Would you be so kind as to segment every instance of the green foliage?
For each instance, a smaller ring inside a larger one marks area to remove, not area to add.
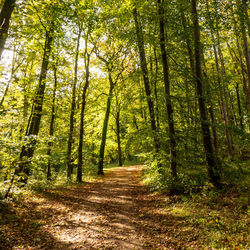
[[[144,154],[146,161],[143,177],[145,184],[149,185],[154,190],[168,191],[171,194],[189,194],[189,195],[197,193],[207,196],[211,202],[216,201],[220,192],[227,192],[230,190],[238,193],[245,194],[249,191],[249,171],[248,162],[243,161],[225,161],[221,162],[222,169],[221,169],[223,189],[219,192],[208,179],[206,172],[206,165],[182,166],[179,165],[178,174],[178,178],[176,179],[172,176],[168,156],[164,153],[156,155],[148,153],[150,154]]]
[[[172,194],[188,194],[199,191],[202,187],[207,179],[207,177],[198,173],[198,171],[195,173],[191,171],[187,172],[187,168],[180,169],[178,172],[178,178],[176,179],[172,176],[171,171],[169,165],[170,165],[166,154],[163,154],[156,156],[151,155],[148,160],[144,172],[144,176],[143,176],[145,183],[155,190],[158,190],[170,192]]]
[[[241,197],[239,193],[235,193],[233,189],[227,192],[216,190],[210,183],[206,183],[203,187],[200,193],[193,193],[189,195],[173,196],[167,204],[167,210],[169,214],[178,218],[182,218],[185,222],[185,225],[191,227],[194,233],[193,238],[194,239],[199,242],[201,248],[228,249],[248,249],[248,221],[249,223],[248,215],[249,211],[246,207],[247,199]]]

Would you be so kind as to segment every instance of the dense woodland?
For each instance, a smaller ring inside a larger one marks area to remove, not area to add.
[[[207,183],[219,189],[226,185],[233,185],[245,178],[249,159],[250,62],[248,42],[250,29],[249,12],[249,3],[245,0],[222,0],[124,1],[111,1],[85,0],[65,1],[33,0],[27,1],[1,0],[0,31],[1,76],[0,97],[0,164],[1,172],[0,176],[2,196],[7,197],[14,186],[22,186],[28,183],[62,180],[81,182],[91,171],[103,175],[103,164],[118,162],[119,167],[126,161],[143,162],[147,164],[146,176],[153,187],[182,192],[198,189]]]
[[[0,15],[0,249],[223,249],[248,249],[249,209],[250,123],[250,55],[249,50],[250,36],[249,1],[244,0],[39,0],[0,0]]]

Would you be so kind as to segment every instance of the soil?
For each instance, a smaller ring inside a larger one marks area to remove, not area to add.
[[[141,182],[141,178],[142,166],[131,166],[117,168],[110,171],[101,179],[90,182],[86,182],[73,187],[66,187],[62,189],[47,190],[39,194],[26,199],[21,203],[16,205],[14,204],[0,208],[0,213],[3,217],[0,221],[0,249],[46,249],[50,250],[55,249],[188,249],[186,248],[196,249],[194,228],[188,227],[182,217],[174,216],[167,212],[166,207],[169,198],[163,194],[154,194],[145,186]]]

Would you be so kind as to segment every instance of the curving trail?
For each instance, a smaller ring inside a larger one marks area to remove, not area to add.
[[[181,218],[168,214],[166,208],[166,202],[167,198],[163,195],[156,195],[151,193],[149,189],[142,185],[140,181],[141,177],[142,166],[131,166],[117,168],[111,171],[103,178],[97,181],[84,183],[75,187],[67,188],[63,190],[50,190],[43,193],[25,204],[22,204],[18,217],[23,226],[23,230],[19,229],[16,238],[20,237],[20,242],[13,242],[10,234],[10,239],[8,243],[0,240],[1,249],[14,249],[18,246],[22,249],[179,249],[191,247],[193,250],[197,247],[189,239],[192,233],[190,228],[185,228],[185,221]],[[11,227],[9,224],[9,228],[15,233],[15,226]]]

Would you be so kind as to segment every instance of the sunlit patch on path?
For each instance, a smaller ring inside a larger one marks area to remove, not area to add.
[[[67,188],[63,190],[51,190],[44,192],[38,197],[30,203],[28,207],[33,209],[29,216],[36,218],[38,225],[36,230],[32,231],[33,236],[23,240],[20,244],[25,249],[152,249],[174,249],[178,248],[180,243],[178,239],[181,235],[175,234],[179,227],[184,227],[185,225],[181,218],[171,216],[166,211],[165,205],[166,197],[162,195],[153,195],[141,182],[141,176],[142,166],[132,166],[128,167],[122,167],[112,170],[101,179],[94,182],[84,183],[75,187]],[[192,229],[186,227],[185,230],[179,230],[185,239]],[[189,246],[195,247],[194,243],[188,241]]]

